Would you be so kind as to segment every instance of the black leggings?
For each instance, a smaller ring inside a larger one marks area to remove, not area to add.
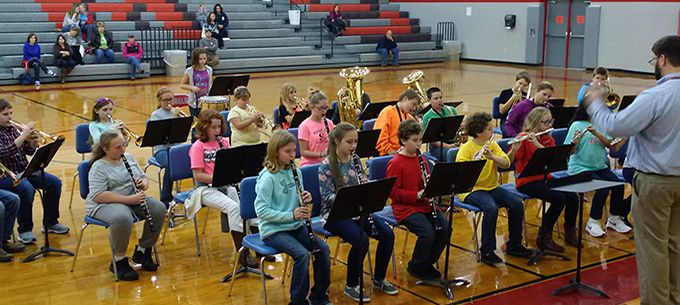
[[[550,202],[550,206],[547,210],[542,220],[542,226],[544,229],[552,231],[563,209],[565,209],[565,226],[575,226],[578,210],[579,199],[576,193],[554,191],[550,189],[550,180],[547,187],[544,186],[543,180],[528,183],[518,187],[518,191],[527,195],[533,198],[537,198],[546,202]]]
[[[48,70],[44,63],[38,58],[33,58],[28,61],[28,67],[31,68],[31,66],[34,70],[34,77],[36,81],[40,81],[40,71],[41,69],[44,73],[48,73]]]

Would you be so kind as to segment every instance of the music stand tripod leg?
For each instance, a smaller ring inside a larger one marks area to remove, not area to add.
[[[262,276],[262,272],[258,269],[247,266],[242,265],[234,272],[226,275],[219,281],[223,283],[224,283],[230,280],[235,279],[235,276],[242,273],[247,273],[254,274],[260,276]],[[264,273],[264,278],[269,279],[273,279],[273,277],[267,273]],[[247,224],[245,220],[243,222],[243,226],[244,230],[244,232],[247,227]],[[235,256],[235,264],[239,264],[239,258]]]

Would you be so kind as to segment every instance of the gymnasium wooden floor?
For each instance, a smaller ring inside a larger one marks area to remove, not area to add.
[[[202,255],[197,258],[191,223],[182,223],[169,232],[165,244],[158,247],[162,264],[157,273],[140,272],[140,280],[133,282],[116,282],[108,269],[110,255],[106,230],[93,226],[85,232],[75,272],[69,272],[72,258],[54,255],[26,264],[19,262],[38,248],[32,244],[11,263],[0,264],[0,304],[258,304],[263,301],[259,277],[245,276],[237,278],[233,296],[228,296],[228,284],[220,284],[219,279],[231,270],[234,255],[230,236],[220,232],[218,212],[208,214],[207,228],[200,238]],[[63,180],[60,221],[71,228],[70,234],[59,236],[51,235],[52,246],[73,251],[83,222],[83,201],[79,198],[77,188],[72,210],[68,206],[76,164],[82,159],[74,150],[75,125],[89,121],[92,105],[97,98],[107,96],[116,102],[114,116],[142,135],[145,122],[156,106],[155,93],[159,86],[168,86],[179,92],[179,78],[159,77],[133,81],[106,81],[43,85],[41,91],[35,91],[32,86],[0,86],[0,97],[13,103],[15,120],[22,122],[35,121],[38,128],[52,134],[64,134],[67,140],[48,169]],[[590,79],[590,73],[585,71],[473,62],[464,62],[459,64],[404,65],[399,67],[372,68],[371,74],[365,78],[364,87],[374,101],[394,100],[404,88],[400,79],[414,69],[424,70],[426,76],[424,88],[435,85],[443,89],[445,100],[465,100],[458,110],[463,112],[490,111],[492,97],[512,85],[516,72],[528,70],[536,83],[545,78],[556,86],[555,98],[565,97],[568,105],[574,105],[579,87]],[[575,268],[575,249],[567,246],[567,253],[574,261],[543,260],[536,266],[527,266],[526,261],[511,257],[504,257],[508,264],[501,268],[493,268],[476,262],[472,237],[471,214],[455,213],[449,274],[471,280],[471,286],[455,288],[456,304],[484,302],[488,297],[523,288],[530,288],[571,273]],[[597,273],[590,279],[601,280],[619,281],[617,291],[607,290],[614,299],[606,300],[573,294],[551,299],[549,295],[526,295],[507,304],[637,304],[637,279],[628,277],[609,278],[596,272],[606,272],[610,265],[634,259],[634,244],[628,237],[610,230],[605,238],[596,239],[587,237],[583,255],[583,265]],[[332,99],[345,81],[337,75],[338,69],[275,73],[253,73],[249,84],[253,105],[269,115],[278,102],[279,87],[286,82],[293,82],[302,96],[309,86],[321,88]],[[405,270],[415,239],[410,237],[403,254],[405,231],[395,230],[396,237],[397,277],[393,278],[390,268],[388,278],[400,287],[400,293],[393,297],[376,292],[372,296],[372,304],[450,304],[438,288],[417,286]],[[620,95],[635,94],[655,84],[652,76],[613,72],[612,85]],[[334,304],[353,304],[341,293],[345,283],[347,244],[342,244],[337,264],[332,266],[332,283],[329,293]],[[267,265],[268,271],[276,278],[267,282],[269,304],[287,304],[289,284],[281,285],[282,262]],[[525,211],[529,244],[533,246],[540,220],[537,216],[537,202],[531,201]],[[34,205],[35,233],[41,246],[43,236],[39,231],[42,211],[38,200]],[[507,240],[507,220],[504,216],[499,219],[497,232],[499,247]],[[130,145],[129,150],[143,165],[150,154],[150,150]],[[155,169],[151,168],[148,173],[153,182],[149,193],[158,196]],[[204,208],[199,214],[199,231],[206,216]],[[634,273],[634,264],[628,264],[627,270]],[[621,298],[634,289],[633,296]],[[334,249],[335,239],[328,242]],[[137,242],[133,236],[130,248]]]

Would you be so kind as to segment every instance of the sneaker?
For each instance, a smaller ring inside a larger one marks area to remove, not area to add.
[[[344,289],[344,294],[353,300],[357,302],[359,302],[360,298],[359,287],[358,285],[353,287],[347,286]],[[364,291],[362,294],[363,298],[363,302],[370,302],[370,298],[366,292]]]
[[[494,267],[496,266],[504,263],[502,259],[496,255],[494,251],[491,251],[487,253],[482,255],[481,260],[482,262]]]
[[[138,246],[135,246],[135,250],[131,260],[136,263],[141,264],[142,270],[147,271],[155,271],[158,269],[158,265],[153,260],[151,253],[152,249],[147,249],[143,252],[138,250]]]
[[[407,272],[414,277],[419,280],[428,281],[432,281],[436,279],[432,277],[433,276],[423,271],[417,270],[417,268],[413,268],[410,264],[407,267]]]
[[[624,217],[614,215],[610,215],[608,218],[606,225],[607,228],[610,228],[620,233],[627,233],[629,232],[633,229],[626,225],[622,219]]]
[[[434,266],[430,265],[431,266],[426,267],[424,271],[428,274],[434,279],[441,279],[441,274]]]
[[[3,243],[2,250],[3,250],[9,253],[16,253],[23,252],[26,246],[22,243],[13,241],[6,241]]]
[[[520,244],[519,245],[509,246],[507,246],[506,251],[507,254],[510,255],[517,257],[526,258],[531,258],[534,254],[534,252]]]
[[[58,223],[57,224],[50,226],[47,231],[50,233],[57,234],[65,234],[69,232],[69,228],[62,224]],[[45,229],[44,226],[41,230],[41,232],[45,233]]]
[[[126,281],[133,281],[138,280],[139,276],[137,272],[129,265],[128,258],[126,257],[121,260],[115,262],[117,271],[117,275],[119,280]],[[109,267],[109,271],[113,273],[114,271],[112,262]]]
[[[603,230],[599,221],[594,219],[590,218],[587,223],[586,230],[590,235],[597,238],[605,235],[605,233]]]
[[[35,81],[35,86],[36,90],[39,90],[41,86],[41,85],[40,81]]]
[[[52,70],[48,70],[47,73],[50,77],[55,77],[56,75],[57,74],[53,71]]]
[[[0,262],[9,262],[12,260],[14,256],[11,254],[2,249],[0,249]]]
[[[621,216],[621,219],[625,225],[626,225],[632,229],[635,227],[633,225],[627,217],[625,217]]]
[[[25,244],[29,244],[33,243],[38,240],[37,239],[31,231],[29,231],[20,233],[19,234],[17,238],[21,243]]]
[[[375,288],[376,288],[380,290],[384,293],[388,295],[394,295],[398,293],[398,288],[388,281],[386,280],[388,279],[384,279],[381,281],[373,280],[374,289]]]
[[[224,40],[228,41],[232,40],[228,37],[225,37]]]
[[[141,67],[138,71],[139,74],[144,74],[145,72],[146,71],[142,68]]]

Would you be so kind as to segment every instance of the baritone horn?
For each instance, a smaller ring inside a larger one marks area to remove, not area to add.
[[[121,129],[121,130],[126,141],[134,140],[134,142],[136,146],[141,147],[143,136],[139,136],[126,126]],[[120,121],[113,119],[111,115],[109,115],[109,120],[113,125],[117,125],[121,122]]]
[[[363,78],[370,73],[370,69],[367,67],[360,67],[356,66],[354,67],[342,69],[339,73],[340,76],[346,79],[346,86],[342,88],[337,92],[338,102],[338,109],[341,122],[347,122],[353,125],[358,129],[360,128],[360,123],[357,117],[359,112],[363,109],[362,104],[362,97],[364,92],[362,86]]]
[[[421,86],[421,82],[424,78],[424,73],[420,70],[414,70],[402,79],[402,84],[406,85],[417,93],[418,97],[418,103],[416,108],[414,117],[418,116],[419,112],[426,107],[427,107],[428,101],[427,97],[424,91]]]
[[[64,139],[63,135],[54,136],[47,133],[43,131],[36,129],[34,129],[32,133],[38,135],[38,145],[41,146],[48,143],[53,142],[59,139]],[[12,120],[11,119],[10,124],[21,131],[22,131],[27,128],[26,127],[25,125]]]

